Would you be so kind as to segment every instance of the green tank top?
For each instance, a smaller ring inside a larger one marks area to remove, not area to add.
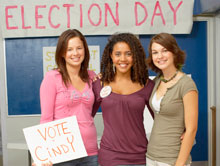
[[[152,99],[154,94],[156,90],[159,85],[160,81],[159,77],[155,77],[155,86],[153,90],[152,94],[150,98],[150,105],[154,113],[154,123],[151,134],[147,150],[147,157],[153,160],[169,164],[174,165],[177,159],[180,150],[181,142],[180,138],[185,129],[184,118],[184,112],[183,99],[184,95],[190,91],[194,90],[198,92],[197,88],[193,80],[185,74],[178,80],[178,82],[171,87],[167,89],[167,91],[162,100],[160,106],[160,112],[155,111],[152,105]],[[189,156],[186,164],[189,164],[191,161],[191,156]]]

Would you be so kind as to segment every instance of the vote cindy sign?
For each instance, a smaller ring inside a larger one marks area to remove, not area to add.
[[[76,116],[66,118],[46,123],[26,128],[23,129],[23,130],[27,144],[33,159],[37,166],[42,164],[40,163],[45,163],[50,161],[54,164],[83,157],[87,156],[87,153],[83,143],[79,128],[77,121]]]

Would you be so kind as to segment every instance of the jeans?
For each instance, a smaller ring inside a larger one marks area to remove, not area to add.
[[[149,166],[171,166],[171,165],[164,163],[156,161],[150,160],[152,159],[147,158],[146,161],[146,165]],[[190,166],[190,164],[186,164],[188,165],[184,165],[186,166]]]
[[[116,165],[119,166],[147,166],[145,164],[143,165],[144,164],[138,165],[134,164],[136,165],[131,164],[133,165]],[[101,165],[100,164],[100,166],[101,166]]]
[[[118,165],[121,166],[147,166],[145,165]]]
[[[98,156],[96,155],[92,156],[89,156],[73,160],[69,161],[56,164],[52,165],[55,166],[98,166]]]

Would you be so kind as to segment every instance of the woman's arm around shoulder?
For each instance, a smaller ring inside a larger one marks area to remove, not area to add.
[[[148,89],[149,87],[151,90],[152,91],[154,87],[155,83],[155,81],[150,79],[150,77],[147,82]]]
[[[149,103],[150,101],[149,102],[150,98],[151,95],[155,84],[153,80],[149,79],[148,78],[147,85],[146,84],[148,93],[146,94],[148,94],[146,98],[145,103],[146,104],[149,111],[152,117],[153,118],[154,118],[154,114],[152,109],[151,108]]]
[[[92,113],[93,118],[96,114],[99,108],[102,101],[102,98],[100,96],[100,92],[102,87],[101,85],[101,81],[102,80],[98,79],[92,83],[92,87],[95,99],[94,101]]]
[[[90,80],[94,80],[92,79],[97,75],[94,71],[90,70],[88,70],[88,73]]]

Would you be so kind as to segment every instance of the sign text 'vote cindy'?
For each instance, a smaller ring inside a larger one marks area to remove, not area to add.
[[[70,160],[79,158],[87,156],[87,153],[84,146],[80,133],[76,117],[72,115],[72,117],[62,119],[30,127],[23,129],[26,141],[34,161],[37,165],[51,161],[53,162],[51,163],[57,163]]]

